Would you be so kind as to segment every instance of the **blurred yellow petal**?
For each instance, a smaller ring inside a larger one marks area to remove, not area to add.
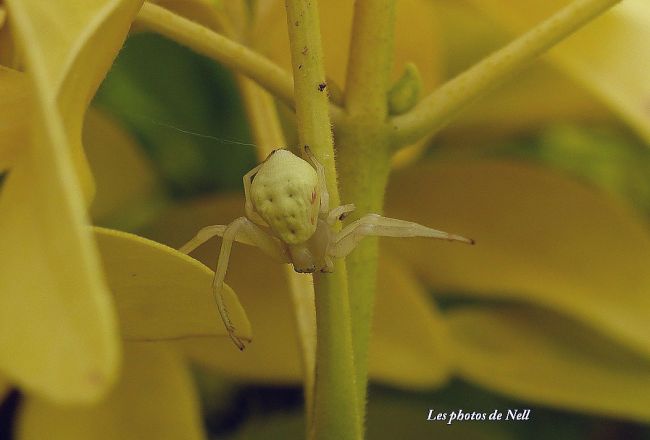
[[[607,109],[592,98],[587,91],[553,68],[538,62],[517,77],[483,97],[469,107],[443,132],[442,136],[453,137],[456,143],[460,140],[485,142],[500,136],[505,136],[520,133],[556,122],[565,122],[569,120],[588,121],[592,122],[605,120],[612,115]]]
[[[424,0],[403,0],[397,3],[395,37],[395,60],[393,79],[399,78],[404,71],[406,64],[410,62],[415,64],[422,76],[424,93],[432,90],[440,82],[441,70],[441,51],[435,9],[431,2]],[[344,87],[348,58],[348,51],[353,15],[353,2],[346,0],[331,0],[327,2],[321,2],[319,10],[325,63],[327,76],[335,81],[338,86]],[[260,18],[251,37],[252,45],[290,71],[290,62],[288,36],[286,30],[282,28],[286,22],[286,15],[284,9],[284,2],[276,0]]]
[[[216,306],[211,287],[213,272],[197,261],[171,248],[132,234],[101,228],[94,228],[96,240],[101,254],[108,283],[114,296],[123,337],[128,340],[154,340],[227,335]],[[245,313],[231,288],[225,285],[225,301],[238,336],[247,340],[251,339],[251,327]]]
[[[15,68],[19,68],[19,62],[17,54],[17,49],[15,46],[14,41],[9,24],[9,22],[5,5],[0,5],[0,65]]]
[[[191,378],[184,362],[175,351],[163,344],[141,343],[126,343],[125,347],[124,372],[116,387],[104,401],[94,406],[68,408],[54,405],[32,396],[27,396],[20,409],[16,430],[18,440],[72,440],[76,439],[111,440],[139,440],[144,439],[167,440],[198,440],[206,438],[203,430],[198,401]]]
[[[119,360],[118,335],[111,301],[103,280],[96,251],[90,231],[84,228],[85,212],[71,166],[64,153],[65,145],[61,131],[47,120],[41,119],[38,124],[52,133],[55,141],[51,142],[41,131],[36,131],[33,144],[21,144],[22,154],[4,182],[0,196],[0,277],[0,354],[0,371],[16,384],[58,402],[88,401],[98,399],[107,389],[116,375]]]
[[[23,73],[0,66],[0,109],[0,172],[4,171],[15,163],[20,148],[26,148],[26,143],[31,107],[31,91],[29,81]]]
[[[134,230],[151,220],[162,201],[162,195],[158,194],[158,177],[155,173],[153,166],[145,155],[135,139],[115,120],[105,112],[95,108],[89,108],[84,127],[84,145],[97,187],[97,192],[91,208],[91,217],[99,224],[127,230]]]
[[[451,369],[449,334],[446,324],[427,292],[402,263],[383,252],[379,264],[378,278],[369,354],[370,373],[372,377],[380,381],[405,388],[432,388],[443,384],[448,379]]]
[[[61,115],[74,164],[87,199],[91,197],[93,190],[92,176],[89,170],[81,143],[82,127],[85,110],[123,43],[131,22],[143,0],[89,0],[81,2],[73,0],[46,2],[39,0],[7,0],[10,18],[15,29],[16,38],[25,53],[27,70],[37,83],[37,89],[42,98],[56,101]]]
[[[650,38],[650,3],[646,0],[625,0],[549,52],[549,60],[584,86],[613,109],[646,140],[650,142],[650,82],[647,75],[650,70],[650,49],[648,45]],[[568,2],[564,0],[522,2],[509,0],[472,0],[475,5],[512,31],[518,33],[528,28],[548,16]]]
[[[477,244],[472,247],[420,239],[400,240],[385,239],[384,244],[394,249],[434,286],[442,290],[453,290],[484,297],[509,298],[541,304],[570,315],[602,331],[626,345],[645,354],[650,353],[650,238],[647,227],[630,209],[608,196],[559,174],[523,163],[487,161],[466,164],[450,163],[430,163],[396,175],[388,191],[387,211],[390,216],[411,220],[429,226],[474,238]]]
[[[453,346],[460,375],[490,389],[535,402],[582,411],[599,413],[620,418],[649,422],[650,417],[650,362],[601,337],[591,330],[554,314],[535,309],[512,306],[466,307],[450,312],[448,319],[455,342]]]
[[[281,265],[274,262],[257,249],[243,245],[234,245],[226,279],[238,295],[254,330],[254,341],[240,354],[229,340],[193,339],[179,342],[182,349],[199,364],[242,379],[278,383],[294,383],[300,381],[300,368],[295,325],[292,317],[293,309],[289,292]],[[448,377],[450,361],[446,357],[447,333],[439,315],[427,298],[426,293],[398,263],[394,262],[381,265],[370,361],[371,375],[377,380],[407,388],[438,386]],[[177,246],[191,238],[198,229],[209,224],[227,223],[243,213],[243,196],[236,195],[204,199],[176,208],[163,217],[153,232],[155,239]],[[215,267],[220,244],[217,239],[196,250],[193,254],[210,267]],[[231,350],[232,356],[220,355]]]

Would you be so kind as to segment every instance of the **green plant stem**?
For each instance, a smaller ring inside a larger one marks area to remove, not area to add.
[[[344,261],[337,261],[332,274],[314,274],[317,332],[316,376],[313,424],[309,431],[311,439],[359,439],[361,435],[360,423],[357,411],[357,405],[346,268]],[[325,168],[328,189],[332,205],[336,206],[339,202],[332,136],[329,114],[327,93],[324,89],[325,81],[317,4],[316,0],[286,0],[287,16],[295,90],[296,111],[299,137],[302,144],[308,145]]]
[[[408,145],[439,130],[446,124],[463,108],[487,91],[493,88],[514,73],[526,66],[531,61],[621,0],[576,0],[571,3],[503,48],[499,50],[448,82],[424,99],[411,112],[392,118],[393,140],[395,147]]]
[[[355,6],[347,74],[345,96],[345,108],[349,118],[355,119],[360,118],[376,124],[385,120],[387,113],[387,103],[386,92],[389,88],[390,76],[393,65],[395,11],[395,0],[357,0]]]
[[[393,64],[394,42],[395,0],[358,0],[355,4],[355,9],[345,94],[345,108],[347,116],[344,124],[337,126],[337,145],[341,193],[346,203],[354,203],[357,209],[351,220],[371,212],[380,214],[383,210],[383,200],[390,169],[390,144],[385,129],[388,112],[387,93],[390,87],[390,76]],[[348,279],[350,291],[350,304],[353,318],[352,325],[357,388],[360,415],[364,420],[368,370],[368,348],[375,294],[378,252],[378,239],[367,237],[347,259]]]

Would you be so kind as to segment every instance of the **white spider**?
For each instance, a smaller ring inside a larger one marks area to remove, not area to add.
[[[180,248],[181,252],[188,253],[215,236],[222,236],[223,240],[212,286],[218,308],[229,336],[241,351],[245,343],[236,335],[221,293],[233,241],[257,247],[280,263],[290,263],[298,273],[333,272],[332,258],[342,258],[348,255],[365,236],[404,237],[426,237],[457,241],[473,244],[473,240],[425,227],[416,223],[385,217],[375,214],[368,214],[349,224],[337,233],[333,226],[356,208],[353,204],[341,205],[329,211],[329,200],[323,167],[312,154],[309,147],[305,146],[305,153],[312,165],[287,150],[281,149],[272,151],[265,161],[248,172],[243,179],[245,195],[245,216],[236,219],[228,225],[207,226],[199,231],[193,239]]]

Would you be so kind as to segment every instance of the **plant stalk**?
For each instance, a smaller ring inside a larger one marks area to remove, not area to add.
[[[367,213],[382,213],[384,194],[390,170],[390,144],[385,132],[388,109],[387,92],[389,92],[394,53],[395,0],[358,0],[355,4],[345,95],[346,121],[337,127],[338,162],[342,196],[346,203],[354,203],[357,209],[350,219],[352,221]],[[364,421],[368,375],[368,350],[374,303],[378,255],[378,239],[367,236],[347,259],[348,279],[352,317],[352,330],[359,411],[360,416]]]
[[[317,327],[316,380],[315,385],[313,423],[309,430],[310,439],[361,439],[361,428],[358,413],[352,346],[351,325],[345,261],[340,260],[335,263],[334,274],[314,274]],[[286,4],[294,84],[295,103],[300,143],[308,145],[325,168],[326,180],[332,206],[337,206],[340,200],[338,192],[326,81],[324,71],[317,0],[287,0]]]

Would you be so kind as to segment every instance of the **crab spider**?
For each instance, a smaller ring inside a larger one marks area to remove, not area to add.
[[[473,240],[425,227],[416,223],[381,216],[377,214],[368,214],[344,227],[339,233],[334,230],[335,223],[342,220],[356,208],[353,204],[342,205],[330,210],[323,166],[317,160],[306,145],[304,152],[311,164],[287,150],[281,149],[272,151],[266,159],[243,177],[245,196],[245,216],[236,219],[228,225],[207,226],[199,231],[194,238],[179,249],[187,254],[216,235],[223,238],[212,286],[219,312],[230,337],[241,351],[245,343],[235,335],[235,329],[229,317],[221,292],[233,242],[256,246],[279,263],[291,263],[298,273],[333,272],[333,258],[345,258],[365,236],[404,237],[425,237],[464,242],[473,245]]]

